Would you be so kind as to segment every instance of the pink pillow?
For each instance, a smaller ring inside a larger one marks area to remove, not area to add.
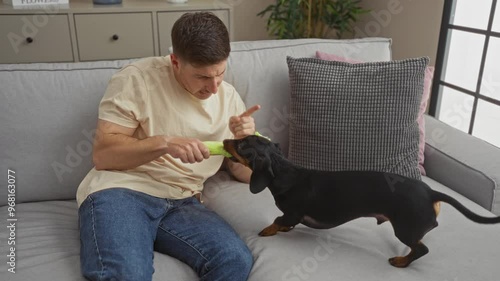
[[[418,163],[418,167],[422,175],[427,175],[423,166],[424,162],[425,136],[425,124],[424,115],[427,105],[431,90],[432,80],[433,79],[434,67],[430,66],[426,68],[424,83],[424,89],[420,106],[417,122],[419,126],[419,151],[418,155],[419,159]],[[316,51],[316,58],[324,60],[345,62],[354,64],[363,62],[361,61],[350,59],[336,55],[332,54],[325,53],[320,51]]]

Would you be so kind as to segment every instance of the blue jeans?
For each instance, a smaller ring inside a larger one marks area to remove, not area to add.
[[[164,199],[123,188],[112,188],[93,193],[83,202],[79,209],[79,216],[81,247],[81,267],[83,275],[90,280],[143,281],[153,280],[153,250],[157,251],[179,259],[193,268],[198,274],[201,280],[247,280],[253,263],[253,258],[248,248],[233,229],[221,217],[206,208],[193,197],[179,200]]]

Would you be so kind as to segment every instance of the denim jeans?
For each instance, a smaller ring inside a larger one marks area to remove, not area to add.
[[[253,263],[253,258],[248,248],[233,229],[221,217],[206,208],[193,197],[179,200],[164,199],[123,188],[113,188],[96,192],[87,197],[79,209],[79,216],[81,247],[81,267],[83,275],[90,280],[143,281],[153,280],[153,251],[157,251],[174,257],[186,263],[196,271],[202,280],[230,280],[235,281],[247,279]]]

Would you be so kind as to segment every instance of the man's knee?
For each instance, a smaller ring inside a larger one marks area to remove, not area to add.
[[[243,243],[236,246],[232,247],[225,248],[228,250],[225,254],[225,266],[232,271],[235,276],[240,276],[239,280],[246,280],[252,268],[254,261],[252,254],[248,247]]]
[[[153,234],[152,223],[146,219],[140,206],[129,205],[126,215],[122,210],[119,216],[115,214],[106,197],[122,191],[118,188],[111,193],[111,189],[90,196],[82,204],[79,209],[80,233],[80,258],[82,275],[89,280],[118,280],[122,281],[129,280],[151,280],[153,272]]]
[[[130,262],[120,262],[104,263],[101,267],[88,267],[82,266],[82,275],[89,280],[96,281],[145,281],[152,280],[152,276],[154,271],[152,264],[147,264],[138,262],[134,263]]]
[[[250,250],[245,246],[239,254],[239,258],[238,259],[242,269],[242,271],[247,273],[246,275],[248,276],[252,268],[254,261],[253,256]]]

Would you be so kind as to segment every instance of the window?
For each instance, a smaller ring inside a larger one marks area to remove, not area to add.
[[[499,147],[500,147],[500,6],[497,0],[445,0],[433,87],[433,92],[430,103],[429,114],[450,125]]]

